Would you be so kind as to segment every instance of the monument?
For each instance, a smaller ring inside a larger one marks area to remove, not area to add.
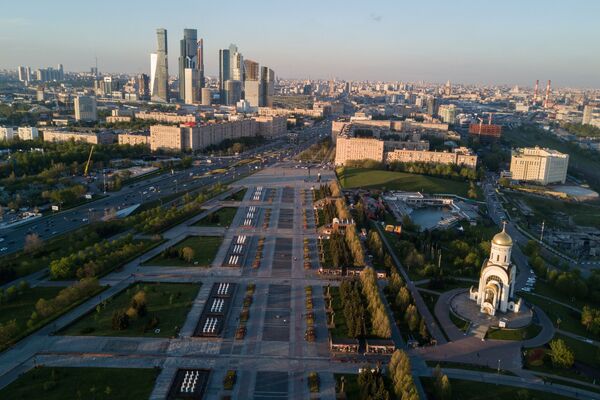
[[[482,313],[494,316],[498,310],[503,313],[509,311],[519,313],[521,306],[521,299],[515,298],[514,293],[515,289],[516,267],[511,261],[511,253],[513,244],[512,239],[506,232],[506,223],[504,223],[503,230],[492,238],[490,255],[488,259],[484,261],[480,274],[479,283],[477,288],[472,286],[469,293],[470,299],[476,301],[479,306]]]

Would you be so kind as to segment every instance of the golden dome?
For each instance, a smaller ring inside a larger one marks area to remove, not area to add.
[[[512,246],[513,242],[512,243],[512,238],[507,234],[505,230],[505,226],[504,225],[502,232],[499,233],[494,236],[492,240],[492,243],[497,245],[504,246]]]

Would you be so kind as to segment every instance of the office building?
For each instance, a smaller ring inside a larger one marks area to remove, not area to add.
[[[74,100],[75,118],[78,121],[97,121],[97,107],[96,98],[91,96],[76,96]]]
[[[38,138],[39,136],[38,128],[36,127],[19,127],[17,132],[18,136],[21,140],[34,140]]]
[[[11,127],[6,127],[0,126],[0,140],[12,140],[14,137],[14,129]]]
[[[196,55],[197,68],[200,72],[199,71],[200,77],[200,88],[204,88],[205,84],[205,80],[204,59],[204,51],[203,40],[204,39],[200,38],[197,43],[197,57]]]
[[[137,93],[139,99],[145,100],[149,99],[150,89],[150,79],[148,75],[146,74],[139,74],[136,79]]]
[[[454,123],[456,119],[457,109],[455,105],[454,104],[450,104],[448,105],[442,105],[440,106],[438,111],[440,119],[444,122],[450,124],[454,124]]]
[[[188,85],[186,81],[186,69],[190,69],[197,70],[197,55],[198,51],[197,44],[197,31],[194,29],[184,29],[184,36],[180,43],[179,70],[179,100],[186,100],[186,89],[192,87],[199,88],[199,82]],[[199,75],[191,72],[188,74],[192,80],[195,76],[199,81]],[[195,95],[189,94],[189,97],[193,97],[197,98],[198,94]]]
[[[430,116],[435,117],[438,115],[439,105],[439,100],[435,97],[428,97],[427,102],[427,112]]]
[[[275,74],[273,70],[265,66],[261,67],[261,87],[262,92],[260,104],[261,107],[273,107],[274,86],[275,78]]]
[[[234,105],[241,100],[242,94],[242,82],[238,80],[229,80],[225,82],[225,96],[223,104],[228,105]]]
[[[230,80],[236,80],[242,82],[244,78],[244,60],[242,55],[239,51],[237,46],[235,44],[231,44],[229,48],[230,62]]]
[[[260,79],[260,74],[259,65],[257,62],[250,60],[244,60],[245,71],[244,92],[244,98],[248,103],[252,107],[257,107],[261,105],[262,83]]]
[[[513,150],[511,158],[510,171],[512,179],[521,181],[537,183],[543,185],[554,183],[565,183],[567,174],[569,155],[558,152],[558,151],[546,148],[536,147],[532,148],[522,148]]]
[[[220,100],[221,104],[226,104],[225,99],[225,82],[230,80],[230,54],[229,49],[220,49],[219,52],[219,88]]]
[[[23,66],[19,66],[18,69],[18,75],[19,81],[24,82],[30,82],[31,80],[31,68],[27,66],[28,67]]]
[[[591,123],[594,118],[594,113],[596,112],[596,108],[593,104],[589,104],[584,106],[583,113],[582,124],[591,124]]]
[[[162,28],[157,28],[157,52],[151,54],[151,66],[150,87],[151,99],[154,101],[165,102],[169,102],[168,71],[168,57],[167,34],[167,30]]]
[[[195,68],[185,68],[184,73],[184,78],[183,84],[185,85],[183,89],[184,99],[185,104],[195,104],[199,102],[200,90],[200,71]],[[180,80],[180,84],[182,83]]]
[[[201,104],[204,106],[210,106],[212,103],[212,92],[210,88],[202,88],[201,91]]]

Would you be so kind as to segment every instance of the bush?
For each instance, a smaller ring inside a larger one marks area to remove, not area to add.
[[[118,310],[113,313],[112,320],[112,328],[115,330],[121,331],[127,329],[129,326],[129,317],[125,312],[121,310]]]

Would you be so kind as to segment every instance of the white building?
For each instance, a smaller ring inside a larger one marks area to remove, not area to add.
[[[479,306],[481,312],[491,315],[495,315],[497,311],[504,313],[508,311],[519,312],[522,300],[514,298],[516,271],[516,266],[511,263],[512,239],[506,232],[504,227],[502,231],[494,236],[491,246],[490,257],[485,261],[480,273],[478,288],[471,287],[470,292],[470,299],[476,301]]]
[[[37,127],[19,127],[18,130],[18,137],[22,140],[34,140],[38,138],[39,137],[39,133]]]
[[[12,140],[14,137],[14,129],[11,127],[0,127],[0,140]]]
[[[547,148],[540,148],[536,146],[535,148],[525,148],[513,150],[511,160],[510,171],[513,179],[516,180],[534,182],[542,185],[546,185],[550,183],[564,183],[566,180],[568,165],[569,155]]]
[[[97,105],[95,97],[87,96],[78,96],[74,98],[75,119],[78,121],[82,120],[85,121],[97,121]]]

